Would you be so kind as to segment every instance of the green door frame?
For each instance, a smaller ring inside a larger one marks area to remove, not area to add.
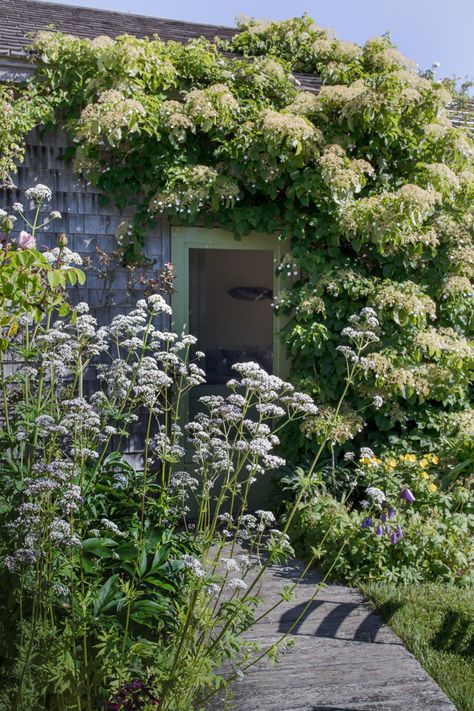
[[[251,233],[240,240],[235,239],[233,233],[217,228],[185,227],[171,227],[171,259],[176,268],[175,293],[172,297],[173,317],[173,329],[179,333],[188,331],[189,306],[189,250],[193,248],[206,249],[234,249],[268,251],[272,251],[275,268],[273,282],[273,291],[274,297],[278,297],[282,290],[288,286],[289,281],[286,275],[276,276],[276,267],[287,250],[285,243],[280,242],[276,236],[258,233]],[[285,379],[288,375],[289,365],[286,355],[286,349],[280,338],[279,333],[284,323],[284,317],[274,315],[273,362],[273,373]]]

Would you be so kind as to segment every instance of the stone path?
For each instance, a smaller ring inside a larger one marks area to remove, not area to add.
[[[292,630],[290,637],[295,643],[294,648],[285,651],[276,665],[265,661],[249,669],[244,679],[235,685],[232,707],[237,711],[455,711],[455,707],[417,661],[406,649],[395,634],[369,606],[359,591],[344,586],[331,584],[320,591],[305,615]],[[310,571],[301,584],[292,602],[284,603],[253,628],[250,639],[257,639],[269,646],[288,630],[301,613],[310,598],[319,579],[316,571]],[[294,562],[286,567],[276,566],[268,569],[265,576],[265,598],[269,604],[278,600],[281,587],[296,579],[302,570],[300,563]]]

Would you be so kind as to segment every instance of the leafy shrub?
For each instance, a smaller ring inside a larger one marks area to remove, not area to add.
[[[150,708],[185,710],[222,692],[252,664],[267,655],[276,656],[284,638],[259,647],[241,636],[253,623],[262,597],[259,584],[267,566],[293,553],[285,529],[280,530],[271,511],[248,512],[250,487],[267,472],[286,463],[274,451],[279,443],[278,432],[289,421],[299,421],[318,412],[310,397],[252,363],[235,364],[236,378],[228,383],[228,395],[201,397],[201,412],[183,427],[182,402],[192,388],[205,382],[193,336],[176,334],[165,329],[172,309],[157,292],[139,301],[132,312],[116,316],[108,326],[100,328],[83,302],[59,319],[57,305],[66,299],[64,279],[54,283],[54,299],[43,301],[44,317],[31,318],[29,299],[18,300],[18,327],[8,335],[8,351],[13,366],[1,372],[0,480],[0,656],[4,672],[0,684],[1,708],[58,710]],[[48,253],[39,251],[32,235],[19,238],[18,249],[34,258],[33,276],[43,263],[49,264]],[[144,455],[140,468],[133,468],[123,453],[138,435]],[[56,268],[67,274],[61,246],[53,255]],[[188,502],[193,498],[197,516],[190,522]],[[296,583],[281,591],[281,600],[290,598]],[[12,261],[6,259],[6,273],[13,274]],[[225,660],[232,660],[228,672],[221,670]]]
[[[186,45],[131,37],[80,39],[54,32],[39,32],[31,47],[38,67],[31,84],[8,100],[8,116],[19,122],[27,99],[51,126],[65,126],[74,140],[74,167],[122,206],[136,205],[136,217],[120,226],[118,237],[125,260],[139,260],[143,235],[163,210],[176,223],[219,224],[239,236],[255,230],[278,235],[291,249],[279,269],[292,275],[293,285],[274,306],[290,316],[284,335],[292,359],[294,384],[333,408],[345,376],[344,364],[334,361],[339,332],[351,314],[367,305],[376,307],[381,324],[381,347],[372,369],[348,392],[347,406],[357,412],[377,393],[385,400],[378,412],[368,412],[359,441],[375,446],[388,436],[392,445],[437,449],[445,415],[469,411],[471,399],[473,306],[472,287],[474,246],[472,233],[473,145],[469,132],[452,126],[444,105],[449,99],[445,85],[421,74],[385,37],[372,38],[362,47],[337,39],[306,16],[279,22],[240,21],[240,32],[221,47],[248,58],[220,54],[217,46],[202,39]],[[287,455],[308,462],[319,446],[294,427],[286,440]],[[316,72],[324,81],[319,95],[298,90],[290,71]],[[0,132],[0,142],[7,154],[11,147]]]
[[[474,512],[472,483],[458,483],[445,488],[440,483],[439,456],[429,453],[420,457],[414,454],[388,455],[379,458],[366,448],[356,465],[349,458],[346,470],[332,472],[336,483],[331,483],[329,472],[321,473],[315,478],[290,528],[291,541],[309,558],[320,560],[323,567],[337,577],[353,584],[370,581],[408,582],[442,580],[472,586],[474,571]],[[295,476],[283,480],[293,491],[298,489],[301,481]]]
[[[59,245],[51,251],[41,252],[36,248],[36,233],[56,219],[62,217],[56,210],[43,215],[52,195],[50,189],[46,186],[39,184],[26,191],[25,196],[30,202],[32,210],[26,212],[22,204],[14,203],[12,210],[22,219],[27,230],[22,230],[17,237],[12,239],[12,231],[18,216],[0,208],[0,242],[1,246],[0,277],[0,350],[5,351],[9,345],[9,339],[18,331],[20,318],[30,317],[36,322],[40,321],[46,312],[55,308],[62,317],[69,312],[69,305],[64,296],[64,286],[79,283],[84,284],[85,275],[76,265],[82,265],[82,258],[67,248],[67,239],[65,235],[61,236]],[[30,211],[30,221],[27,215]]]

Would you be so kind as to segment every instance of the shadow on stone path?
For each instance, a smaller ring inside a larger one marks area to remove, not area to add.
[[[293,647],[282,652],[278,663],[272,664],[266,660],[249,669],[243,680],[235,684],[231,708],[242,711],[455,711],[455,707],[393,632],[369,606],[358,590],[341,585],[330,584],[323,588],[290,633],[289,639],[295,643]],[[321,579],[316,571],[310,571],[299,586],[293,600],[278,607],[252,629],[247,638],[261,641],[264,649],[275,642],[297,620],[314,591],[314,587]],[[265,606],[269,607],[279,599],[280,588],[296,579],[302,570],[301,563],[294,561],[286,566],[273,566],[268,569],[264,577]],[[217,711],[225,707],[218,703],[212,707]]]

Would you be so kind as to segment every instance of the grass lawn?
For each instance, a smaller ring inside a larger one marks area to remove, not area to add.
[[[364,593],[404,642],[409,649],[450,698],[459,711],[474,711],[474,590],[459,589],[448,584],[415,584],[398,587],[392,584],[373,583],[361,587]]]

